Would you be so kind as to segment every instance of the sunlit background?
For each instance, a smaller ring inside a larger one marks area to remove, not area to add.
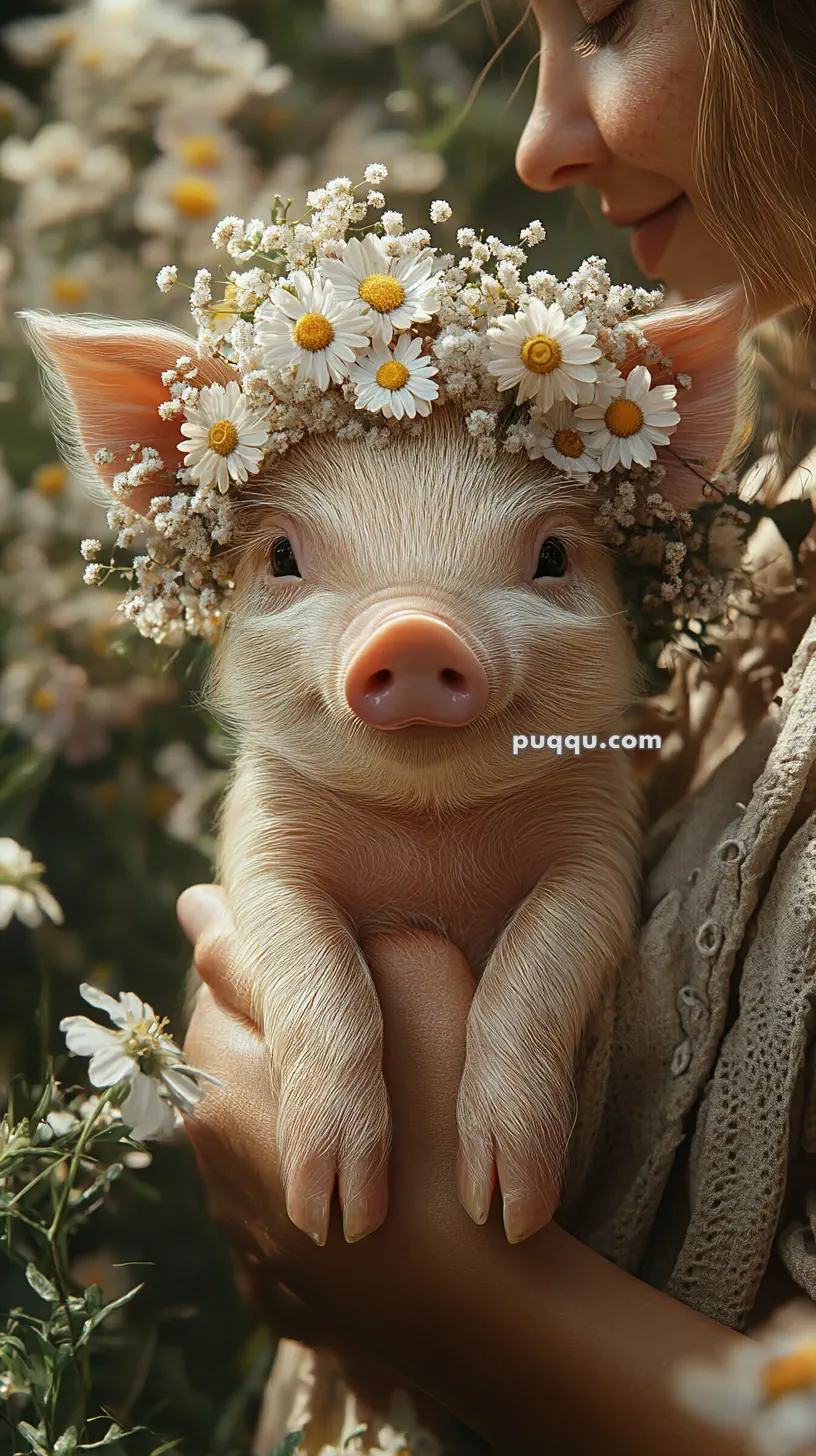
[[[15,1076],[40,1077],[43,1056],[62,1056],[59,1017],[81,1011],[77,987],[85,979],[113,992],[134,990],[173,1020],[189,955],[173,913],[176,897],[186,884],[211,878],[212,814],[229,762],[229,746],[196,700],[207,649],[194,644],[175,654],[132,635],[115,613],[117,593],[82,584],[81,538],[111,539],[104,514],[59,462],[34,366],[14,314],[28,307],[190,323],[184,291],[157,292],[156,270],[173,261],[182,277],[223,258],[210,248],[212,226],[223,214],[268,217],[275,192],[302,203],[306,190],[342,173],[358,181],[369,161],[389,166],[388,204],[404,211],[408,227],[426,224],[432,198],[452,203],[451,245],[458,226],[473,225],[509,239],[536,216],[549,231],[535,263],[563,277],[590,252],[607,256],[615,280],[639,282],[624,239],[597,221],[572,194],[533,196],[514,176],[513,153],[535,89],[534,36],[515,4],[494,3],[492,25],[477,3],[456,6],[449,0],[266,0],[204,5],[174,0],[100,0],[71,7],[6,1],[0,65],[0,638],[0,834],[31,850],[64,914],[64,925],[10,923],[0,934],[0,1102]],[[133,1158],[109,1197],[75,1238],[72,1273],[79,1285],[97,1282],[110,1297],[143,1280],[144,1289],[100,1342],[93,1364],[94,1399],[125,1422],[143,1422],[192,1456],[246,1453],[274,1343],[241,1305],[222,1238],[206,1218],[191,1156],[183,1147],[157,1147]],[[18,1265],[0,1257],[1,1309],[33,1299]],[[0,1422],[0,1454],[20,1449],[6,1416]],[[156,1440],[135,1437],[127,1451],[154,1451]],[[56,1067],[66,1080],[83,1075],[77,1062]]]

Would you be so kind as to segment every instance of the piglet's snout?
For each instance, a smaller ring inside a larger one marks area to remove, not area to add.
[[[344,685],[346,699],[353,712],[366,724],[384,729],[395,729],[416,722],[452,727],[461,726],[473,720],[486,705],[489,691],[486,674],[472,650],[450,626],[434,615],[416,612],[394,614],[371,634],[355,652],[346,669]]]

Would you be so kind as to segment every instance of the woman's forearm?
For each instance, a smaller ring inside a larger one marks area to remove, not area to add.
[[[344,1241],[338,1209],[334,1208],[327,1245],[319,1249],[287,1219],[277,1167],[267,1053],[252,1028],[227,1016],[206,991],[198,1004],[187,1045],[192,1061],[224,1080],[225,1091],[207,1099],[190,1128],[214,1208],[251,1261],[248,1273],[272,1323],[285,1334],[277,1315],[293,1297],[315,1315],[315,1337],[381,1359],[501,1449],[567,1456],[732,1456],[744,1448],[704,1429],[677,1407],[672,1396],[672,1367],[683,1357],[717,1360],[742,1338],[619,1270],[553,1224],[519,1245],[507,1243],[496,1199],[488,1223],[478,1228],[463,1211],[455,1195],[456,1131],[455,1099],[464,1053],[464,1027],[474,982],[460,952],[434,936],[379,935],[365,948],[386,1018],[385,1067],[394,1119],[389,1212],[381,1229],[351,1246]],[[217,990],[224,957],[216,944],[211,955],[196,958],[200,972]]]
[[[517,1247],[506,1242],[497,1210],[482,1229],[461,1221],[453,1202],[443,1213],[433,1197],[426,1212],[414,1206],[411,1249],[399,1260],[402,1218],[353,1249],[343,1249],[338,1221],[334,1223],[327,1250],[317,1251],[306,1280],[308,1302],[329,1318],[339,1340],[352,1341],[361,1354],[374,1352],[501,1450],[559,1456],[735,1456],[746,1449],[740,1442],[703,1427],[675,1403],[672,1375],[677,1362],[687,1359],[721,1361],[741,1337],[623,1272],[554,1225]],[[331,1275],[318,1267],[321,1252],[332,1259]]]

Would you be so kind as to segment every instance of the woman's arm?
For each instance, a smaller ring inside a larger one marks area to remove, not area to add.
[[[222,1079],[226,1089],[209,1094],[189,1128],[214,1215],[226,1226],[259,1306],[264,1307],[293,1312],[293,1335],[302,1334],[299,1313],[311,1313],[323,1340],[339,1339],[348,1349],[373,1352],[498,1447],[539,1451],[546,1445],[568,1454],[603,1451],[609,1456],[731,1456],[744,1448],[704,1429],[676,1408],[669,1383],[674,1362],[687,1356],[715,1360],[725,1356],[739,1336],[636,1280],[552,1225],[518,1246],[507,1244],[497,1206],[484,1226],[474,1226],[455,1196],[456,1135],[455,1098],[464,1057],[465,1020],[475,986],[461,952],[433,935],[400,933],[377,936],[365,947],[385,1019],[385,1068],[395,1121],[389,1211],[383,1227],[354,1245],[346,1244],[337,1210],[333,1208],[328,1243],[319,1249],[286,1218],[275,1141],[275,1113],[265,1049],[238,1007],[228,973],[222,902],[216,891],[203,911],[194,891],[182,897],[179,916],[196,949],[196,965],[207,985],[200,994],[185,1047],[193,1063]]]

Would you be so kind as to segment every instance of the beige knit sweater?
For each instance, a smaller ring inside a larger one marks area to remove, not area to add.
[[[811,1047],[816,965],[816,621],[812,620],[785,678],[781,701],[693,799],[655,825],[646,847],[642,927],[636,951],[620,975],[615,1002],[601,1009],[586,1045],[579,1119],[559,1222],[608,1258],[690,1306],[738,1329],[748,1327],[765,1279],[794,1294],[796,1284],[816,1297],[816,1085]]]

